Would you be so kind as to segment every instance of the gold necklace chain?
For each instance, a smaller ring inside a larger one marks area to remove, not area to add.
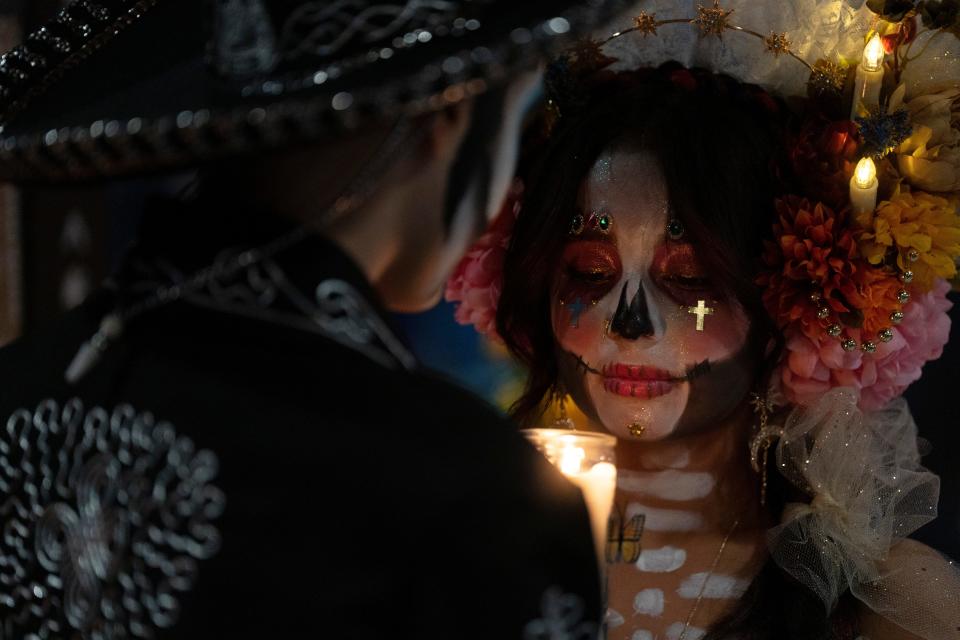
[[[708,582],[715,572],[729,540],[740,523],[740,518],[738,517],[728,531],[723,540],[708,572],[703,582],[700,587],[697,597],[688,615],[683,628],[677,640],[684,640],[700,604]]]

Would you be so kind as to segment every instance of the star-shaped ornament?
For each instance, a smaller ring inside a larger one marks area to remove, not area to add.
[[[697,7],[697,16],[692,22],[697,25],[702,38],[713,34],[722,39],[722,34],[729,26],[729,17],[733,12],[733,10],[725,10],[719,6],[719,0],[714,0],[712,7],[708,8],[701,4]]]
[[[846,80],[847,70],[844,65],[824,59],[820,59],[813,66],[812,70],[808,83],[808,92],[814,96],[826,94],[839,94],[843,92],[844,86]]]
[[[773,53],[775,57],[779,57],[780,54],[789,53],[790,51],[791,44],[785,32],[771,32],[771,34],[763,40],[768,52]]]
[[[640,14],[634,18],[634,29],[645,36],[648,35],[657,35],[658,24],[654,14],[649,14],[645,12],[640,12]]]
[[[601,42],[588,38],[579,40],[568,52],[567,57],[570,63],[571,70],[577,73],[591,73],[609,66],[615,59],[603,54]]]

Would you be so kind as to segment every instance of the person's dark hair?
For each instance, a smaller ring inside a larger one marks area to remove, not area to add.
[[[561,117],[556,128],[520,168],[527,190],[505,259],[503,285],[497,313],[497,330],[513,354],[529,369],[527,388],[510,412],[520,423],[529,424],[541,416],[545,399],[555,392],[559,374],[550,315],[550,292],[571,219],[579,209],[581,185],[598,156],[615,141],[634,141],[659,162],[674,215],[680,218],[715,285],[742,306],[751,322],[749,343],[756,356],[756,380],[764,383],[781,351],[782,335],[766,312],[756,282],[765,240],[771,240],[775,198],[792,186],[785,153],[788,109],[759,88],[704,70],[688,70],[673,62],[659,68],[605,74],[590,88],[589,99],[572,111],[560,106]],[[708,638],[723,637],[813,639],[831,638],[839,627],[813,593],[787,576],[770,560],[757,576],[737,608],[708,634]],[[771,513],[779,514],[791,490],[784,479],[773,470],[768,503]]]

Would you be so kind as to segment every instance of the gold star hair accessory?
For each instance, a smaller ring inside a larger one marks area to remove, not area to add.
[[[824,59],[820,59],[813,65],[810,77],[808,81],[808,92],[813,96],[819,96],[827,94],[839,94],[843,92],[845,82],[847,73],[847,69],[844,65]]]
[[[592,39],[587,38],[581,40],[568,52],[567,57],[572,70],[576,73],[591,73],[606,67],[613,63],[615,59],[604,54],[601,49],[602,43]]]
[[[723,31],[729,28],[729,17],[733,12],[733,10],[725,10],[719,6],[719,0],[714,0],[712,7],[708,8],[701,4],[697,7],[697,17],[692,21],[699,29],[701,37],[706,37],[710,35],[715,35],[719,38],[722,38]]]
[[[768,52],[773,53],[775,57],[779,57],[780,54],[786,53],[790,53],[791,42],[788,40],[786,32],[770,32],[772,33],[763,40]]]
[[[657,35],[657,29],[659,25],[655,17],[656,14],[649,14],[645,12],[640,12],[640,14],[634,18],[634,29],[645,36],[648,35]]]

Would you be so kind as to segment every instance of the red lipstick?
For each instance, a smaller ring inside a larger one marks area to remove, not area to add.
[[[670,372],[656,367],[644,365],[633,365],[621,363],[616,363],[603,366],[602,373],[604,390],[618,395],[643,399],[649,399],[662,396],[673,390],[679,378]]]

